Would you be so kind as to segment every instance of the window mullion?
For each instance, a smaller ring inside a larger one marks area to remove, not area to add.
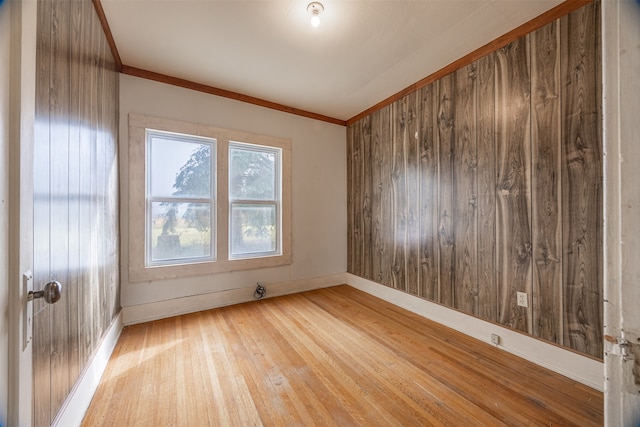
[[[172,203],[213,203],[214,198],[196,198],[174,197],[148,197],[149,202]]]
[[[231,204],[244,204],[265,205],[279,205],[279,201],[277,200],[262,200],[240,199],[230,199],[229,202]]]

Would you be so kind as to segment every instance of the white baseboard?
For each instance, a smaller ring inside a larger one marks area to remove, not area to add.
[[[346,273],[346,284],[424,317],[444,325],[481,341],[491,343],[491,334],[499,334],[501,342],[497,347],[529,361],[579,382],[600,391],[604,391],[604,367],[603,363],[501,326],[496,325],[411,295],[401,291]]]
[[[89,406],[112,353],[117,343],[123,328],[122,309],[115,318],[96,349],[92,357],[82,373],[71,392],[65,401],[52,426],[71,427],[80,425]]]
[[[254,300],[253,294],[256,286],[253,286],[179,298],[123,307],[124,325],[130,325],[214,308],[252,301]],[[346,283],[346,272],[319,277],[275,283],[266,283],[267,298],[338,285]]]

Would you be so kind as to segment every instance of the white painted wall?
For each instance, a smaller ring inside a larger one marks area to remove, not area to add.
[[[640,68],[640,2],[636,0],[604,0],[602,4],[603,62],[604,159],[605,173],[604,177],[605,211],[604,255],[605,261],[604,284],[604,311],[605,335],[609,337],[605,342],[605,426],[640,427],[640,379],[634,379],[634,371],[639,367],[640,351],[640,247],[640,190],[638,186],[640,155],[640,148],[638,136],[638,114],[640,110],[640,82],[638,75]],[[623,338],[631,344],[631,357],[622,357],[621,348],[613,343]]]
[[[9,208],[8,204],[9,198],[9,160],[10,84],[10,66],[2,65],[0,69],[0,426],[7,426],[8,400],[8,377],[9,311],[8,297],[9,289],[8,261],[9,229]],[[0,64],[9,64],[10,60],[10,20],[9,12],[10,4],[6,2],[0,6]]]
[[[346,160],[346,131],[345,127],[293,115],[186,89],[121,74],[120,83],[121,248],[121,301],[125,314],[125,323],[131,323],[126,317],[132,306],[150,304],[161,301],[240,289],[253,290],[257,281],[265,282],[268,290],[270,283],[293,283],[297,280],[325,276],[341,277],[338,273],[344,273],[347,267]],[[128,116],[130,112],[198,123],[259,134],[291,139],[293,147],[292,224],[292,264],[288,266],[168,280],[134,283],[128,281]]]

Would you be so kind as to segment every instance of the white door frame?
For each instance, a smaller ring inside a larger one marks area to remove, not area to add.
[[[604,187],[605,192],[604,257],[604,315],[605,335],[605,426],[637,427],[640,423],[640,385],[635,384],[632,371],[634,359],[640,357],[640,206],[639,178],[640,148],[638,137],[638,115],[640,111],[640,82],[638,78],[640,67],[640,3],[633,0],[602,0],[603,101]],[[630,343],[630,358],[623,357],[622,338]]]
[[[8,425],[30,427],[32,423],[32,354],[31,345],[24,346],[23,340],[26,330],[23,319],[27,303],[22,287],[23,273],[31,270],[33,255],[33,145],[35,117],[37,0],[10,0],[5,6],[10,7],[10,85],[10,132],[9,175],[10,179],[9,202],[9,332]]]

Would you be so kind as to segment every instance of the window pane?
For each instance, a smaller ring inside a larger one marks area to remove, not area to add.
[[[211,247],[211,205],[207,203],[181,203],[153,202],[151,208],[151,228],[150,232],[151,244],[150,258],[152,262],[170,260],[210,258],[212,254]]]
[[[201,197],[211,198],[211,145],[182,140],[177,137],[175,139],[156,134],[151,134],[149,146],[150,160],[150,169],[149,178],[150,184],[149,195],[153,197],[159,197],[178,196],[190,198]]]
[[[267,149],[262,150],[258,149],[246,149],[233,145],[230,149],[229,192],[230,199],[255,200],[276,200],[276,151]]]
[[[267,205],[233,204],[231,210],[231,256],[264,253],[272,253],[276,251],[277,232],[276,228],[276,206],[271,204]]]

